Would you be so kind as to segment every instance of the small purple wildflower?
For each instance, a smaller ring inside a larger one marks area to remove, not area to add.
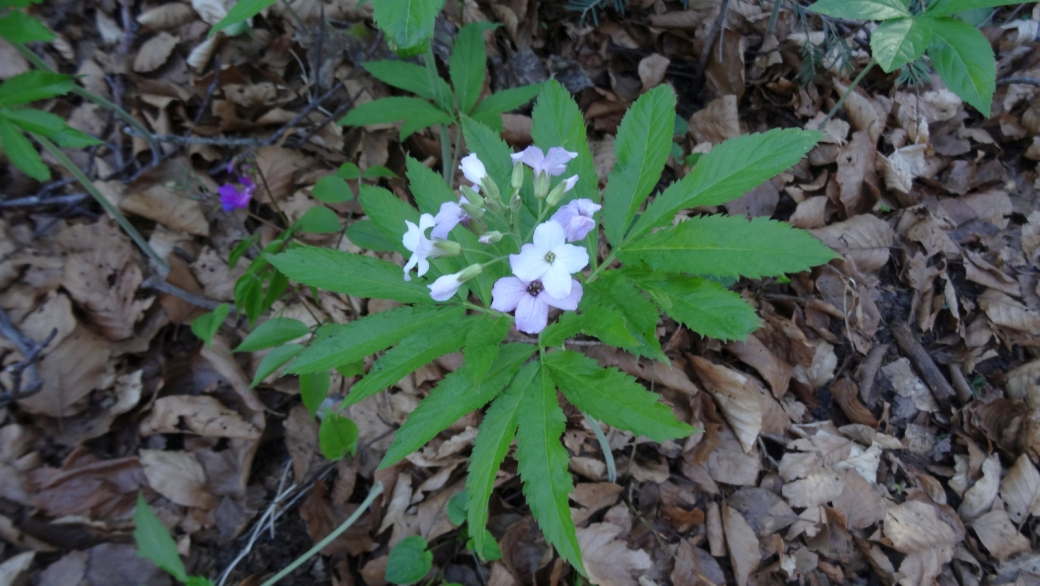
[[[492,308],[504,312],[515,311],[516,329],[529,334],[537,334],[547,326],[549,308],[553,307],[564,310],[576,310],[583,293],[582,285],[576,280],[571,279],[570,293],[562,298],[551,297],[541,280],[528,281],[511,276],[498,279],[492,289]]]

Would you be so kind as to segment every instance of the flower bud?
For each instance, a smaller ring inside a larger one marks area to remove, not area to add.
[[[551,190],[546,198],[546,204],[550,207],[556,206],[562,199],[566,192],[566,182],[561,182]]]
[[[537,199],[545,199],[550,189],[550,176],[546,173],[540,173],[535,177],[534,184],[534,194]]]
[[[489,194],[487,198],[484,199],[485,208],[493,213],[497,213],[501,212],[502,208],[500,196],[497,195],[493,197]]]
[[[483,217],[484,213],[484,209],[477,205],[469,203],[463,203],[459,206],[473,219],[479,219]]]
[[[496,243],[502,240],[503,236],[501,232],[497,231],[490,231],[479,237],[478,240],[481,244],[491,244]]]
[[[514,193],[510,201],[510,208],[511,212],[515,214],[519,212],[523,204],[522,199],[519,193]]]
[[[518,191],[522,188],[524,181],[524,164],[518,161],[514,165],[511,177],[510,186],[512,191]]]
[[[485,176],[480,184],[486,195],[486,199],[500,199],[501,197],[500,191],[497,185],[489,176]]]
[[[433,244],[437,251],[436,256],[441,257],[456,256],[461,254],[462,248],[458,242],[447,240],[433,239]]]
[[[483,207],[484,203],[483,197],[475,190],[468,186],[461,186],[460,190],[463,196],[469,203]]]
[[[482,273],[483,269],[481,264],[473,264],[468,266],[461,271],[457,273],[457,280],[460,282],[465,282],[476,277]]]

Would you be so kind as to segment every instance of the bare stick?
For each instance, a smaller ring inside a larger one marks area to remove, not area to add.
[[[175,296],[197,306],[211,311],[217,308],[222,303],[217,301],[191,293],[166,281],[161,277],[153,275],[144,281],[140,287],[152,289]]]
[[[1040,87],[1040,79],[1017,76],[1012,76],[997,80],[995,84],[1000,85],[1016,84],[1029,85]]]
[[[896,343],[922,376],[936,398],[943,403],[951,403],[956,396],[954,389],[944,377],[930,356],[918,340],[916,336],[905,322],[896,322],[889,326]]]
[[[38,343],[22,333],[11,321],[6,312],[0,309],[0,334],[12,342],[23,358],[20,362],[9,366],[6,370],[11,373],[13,388],[10,394],[4,393],[0,398],[0,404],[28,396],[37,392],[43,387],[35,363],[43,349],[52,341],[57,334],[57,328],[53,330],[45,341]],[[26,386],[22,387],[21,382],[21,375],[24,370],[28,379]]]
[[[706,73],[706,69],[712,45],[718,40],[720,44],[720,62],[721,60],[721,48],[723,38],[722,29],[724,25],[728,11],[730,0],[723,0],[720,11],[713,24],[705,46],[704,50],[699,58],[698,65],[699,77],[703,78]]]

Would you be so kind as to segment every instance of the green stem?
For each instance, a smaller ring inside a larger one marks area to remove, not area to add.
[[[450,138],[449,129],[448,125],[440,124],[440,133],[442,164],[442,174],[445,181],[449,186],[452,185],[454,166],[449,162],[452,160]]]
[[[872,57],[868,63],[852,82],[851,84],[842,95],[831,110],[821,122],[817,126],[817,130],[822,130],[826,124],[837,112],[843,105],[845,101],[862,80],[870,69],[878,62]]]
[[[263,583],[261,586],[272,586],[289,574],[312,557],[316,555],[329,544],[350,528],[371,505],[376,498],[383,493],[384,488],[382,482],[377,481],[370,491],[367,497],[355,511],[344,523],[277,574]]]
[[[45,137],[34,135],[39,144],[64,166],[114,219],[138,246],[153,262],[163,278],[167,276],[170,270],[168,263],[155,252],[144,238],[114,204],[108,200],[83,172],[60,148]]]
[[[582,412],[588,424],[594,432],[601,447],[606,463],[609,482],[616,482],[617,476],[616,464],[608,441],[598,421],[587,413]]]
[[[597,277],[600,272],[612,262],[615,258],[617,253],[617,249],[615,249],[605,258],[603,262],[599,264],[585,280],[586,283],[594,281]]]
[[[153,137],[153,133],[143,124],[122,108],[109,100],[90,91],[76,84],[73,88],[73,92],[109,110],[133,128],[148,142],[153,154],[153,159],[157,161],[162,155],[158,142]],[[57,73],[52,68],[30,49],[21,44],[14,44],[15,48],[30,62],[39,69],[53,73]]]

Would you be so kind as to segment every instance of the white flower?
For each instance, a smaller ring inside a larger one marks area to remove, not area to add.
[[[546,328],[549,306],[565,310],[576,310],[583,293],[580,283],[572,279],[570,294],[561,299],[550,296],[540,281],[527,282],[516,277],[502,277],[494,285],[492,291],[493,300],[491,307],[499,311],[507,312],[515,310],[516,327],[520,331],[531,334],[537,334]]]
[[[445,301],[453,297],[462,285],[462,281],[459,280],[459,273],[453,273],[438,278],[433,284],[428,286],[431,292],[430,294],[431,298],[437,301]]]
[[[454,253],[446,248],[438,247],[434,241],[426,237],[425,232],[436,225],[433,215],[428,214],[422,214],[418,226],[410,221],[405,220],[407,231],[401,238],[405,248],[413,253],[404,267],[404,279],[409,282],[411,278],[409,273],[412,268],[418,267],[417,275],[421,277],[429,270],[428,258],[435,258],[443,256],[449,256]],[[443,242],[442,245],[453,244],[457,247],[457,243]]]
[[[523,281],[530,282],[540,280],[549,296],[558,299],[565,299],[570,295],[572,283],[571,274],[582,270],[589,262],[588,252],[583,248],[566,243],[564,228],[557,222],[549,220],[536,227],[533,238],[533,244],[523,244],[520,254],[510,254],[510,264],[514,274]]]
[[[554,213],[550,220],[558,222],[563,227],[568,243],[584,239],[588,233],[594,229],[596,224],[592,217],[594,213],[600,210],[601,206],[588,199],[576,199],[563,206]]]
[[[479,192],[480,187],[484,179],[487,175],[485,167],[474,152],[461,159],[459,167],[466,179],[473,183],[473,189]]]
[[[575,152],[570,152],[562,147],[553,147],[549,149],[548,153],[544,153],[540,148],[532,145],[521,152],[512,154],[511,157],[514,163],[518,161],[531,167],[536,177],[541,173],[551,176],[558,176],[565,172],[567,163],[579,155]],[[572,179],[577,182],[577,176]]]

